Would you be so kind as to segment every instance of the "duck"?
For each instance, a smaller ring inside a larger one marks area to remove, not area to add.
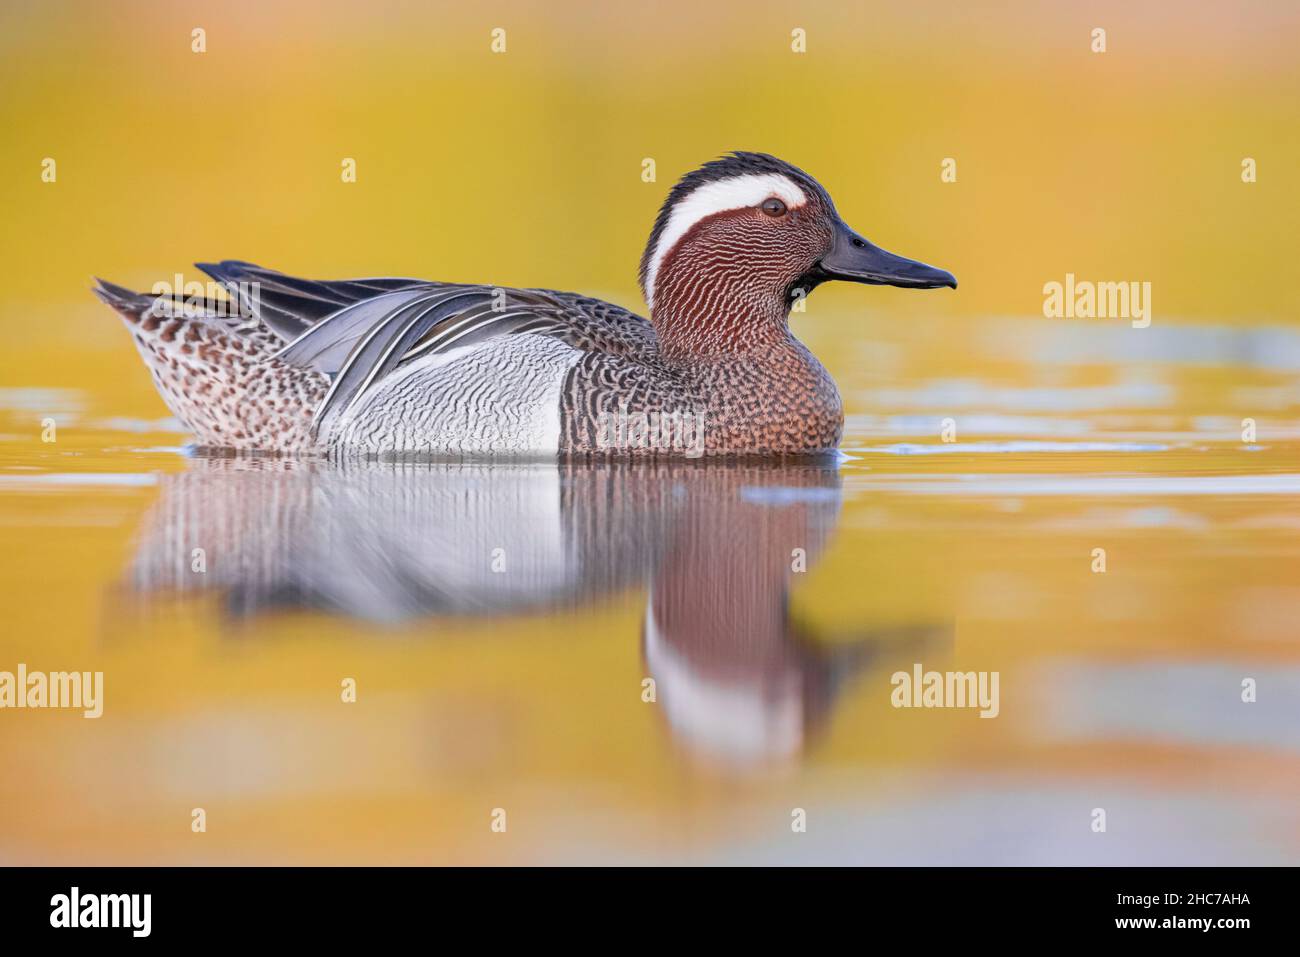
[[[401,278],[309,280],[238,260],[197,264],[224,296],[185,297],[178,291],[137,292],[97,278],[94,293],[121,316],[165,404],[203,449],[315,456],[554,459],[670,457],[785,457],[835,454],[843,431],[843,403],[832,376],[790,329],[791,308],[824,282],[839,281],[920,289],[958,286],[951,272],[888,252],[865,239],[842,221],[827,190],[800,168],[766,153],[735,150],[688,172],[671,188],[655,220],[638,269],[648,316],[581,293]]]

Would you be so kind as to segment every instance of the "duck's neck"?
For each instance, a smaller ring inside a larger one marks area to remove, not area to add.
[[[752,277],[738,274],[733,263],[703,264],[690,270],[672,269],[661,274],[655,289],[651,317],[664,358],[673,362],[719,358],[731,354],[741,354],[787,341],[790,336],[788,324],[789,311],[782,290],[766,288],[766,284]]]

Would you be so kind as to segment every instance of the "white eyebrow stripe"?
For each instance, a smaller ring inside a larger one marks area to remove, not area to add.
[[[692,227],[706,217],[724,211],[754,206],[773,196],[780,198],[790,208],[802,207],[808,201],[802,189],[786,176],[775,173],[742,175],[704,184],[690,193],[673,208],[668,221],[658,240],[649,264],[646,283],[647,304],[653,307],[654,288],[658,270],[665,257]]]

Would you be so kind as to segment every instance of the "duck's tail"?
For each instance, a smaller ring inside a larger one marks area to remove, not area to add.
[[[201,447],[291,452],[312,451],[316,445],[310,433],[311,415],[329,388],[324,374],[289,365],[273,357],[284,342],[257,318],[241,315],[231,300],[150,295],[98,279],[92,292],[121,315],[167,407],[197,439]]]
[[[156,298],[143,293],[138,293],[96,277],[94,281],[98,284],[91,289],[99,299],[116,310],[129,320],[138,321],[139,316],[154,305]]]

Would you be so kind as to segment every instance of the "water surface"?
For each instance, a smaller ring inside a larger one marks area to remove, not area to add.
[[[1280,327],[1128,326],[1035,319],[943,320],[818,316],[800,320],[800,331],[841,382],[848,413],[842,460],[830,464],[599,466],[449,464],[355,465],[196,455],[130,359],[125,335],[67,356],[72,370],[110,354],[123,379],[82,388],[66,370],[24,374],[0,391],[0,519],[6,626],[0,637],[0,669],[103,670],[107,695],[102,719],[45,710],[0,713],[0,859],[22,863],[449,862],[1300,863],[1300,334]],[[918,663],[927,669],[999,672],[1000,711],[894,709],[890,675]],[[190,831],[195,807],[207,811],[207,833]],[[493,809],[506,809],[507,833],[490,830]],[[807,833],[791,832],[793,809],[807,812]],[[343,680],[356,681],[356,703],[340,700]],[[1107,811],[1106,833],[1091,830],[1095,808]],[[1243,680],[1254,679],[1257,701],[1242,702]]]

